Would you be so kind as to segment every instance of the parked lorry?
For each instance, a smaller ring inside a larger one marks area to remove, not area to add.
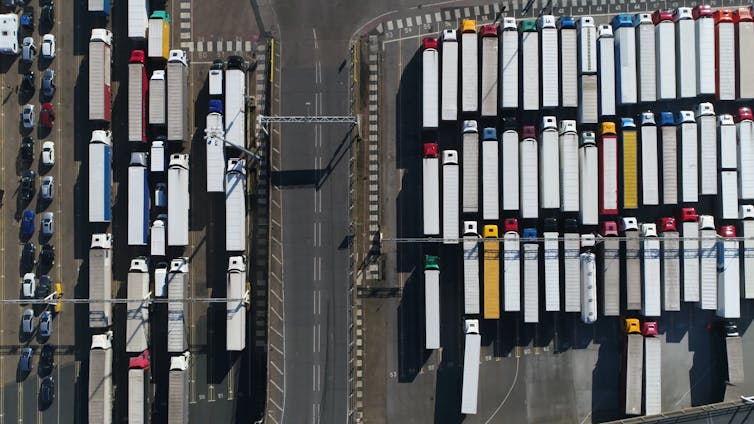
[[[168,223],[168,246],[184,246],[188,245],[188,218],[190,206],[189,187],[189,154],[171,154],[168,170],[168,214],[169,218]]]
[[[618,145],[615,124],[611,122],[604,122],[600,124],[600,138],[598,146],[599,160],[599,212],[603,215],[616,215],[618,212]]]
[[[661,242],[661,257],[662,261],[661,278],[664,290],[663,294],[664,306],[664,311],[680,311],[681,300],[680,263],[680,253],[679,232],[678,232],[675,218],[671,217],[660,218],[659,235]]]
[[[579,76],[578,103],[578,121],[582,124],[597,124],[599,111],[598,94],[598,74],[583,74]]]
[[[181,354],[170,358],[170,368],[168,374],[168,424],[183,424],[189,422],[189,402],[190,352],[186,351]]]
[[[661,315],[660,261],[660,242],[658,238],[655,224],[651,223],[645,223],[641,225],[642,239],[642,274],[643,284],[642,301],[642,314],[646,317],[653,317]]]
[[[559,128],[559,154],[560,206],[562,212],[578,212],[580,209],[580,201],[579,180],[580,176],[579,157],[579,138],[576,128],[576,121],[570,120],[561,120]],[[595,157],[595,166],[596,164],[596,155]]]
[[[716,100],[736,100],[736,64],[735,27],[733,11],[729,9],[721,9],[714,12],[715,30],[715,46],[716,50],[715,63],[715,74]]]
[[[481,66],[481,116],[487,116],[496,117],[498,109],[498,50],[497,27],[495,24],[484,24],[480,32],[482,49]]]
[[[440,187],[439,168],[438,147],[437,143],[424,143],[424,153],[422,161],[423,173],[423,186],[422,190],[423,196],[422,208],[423,212],[423,231],[425,236],[435,236],[440,235]]]
[[[718,158],[717,157],[717,125],[715,113],[712,103],[700,103],[697,108],[696,113],[696,119],[699,131],[699,146],[700,151],[699,164],[699,194],[704,195],[716,195],[718,182],[717,173]]]
[[[539,67],[539,34],[537,31],[537,21],[533,19],[525,19],[520,22],[519,30],[520,32],[520,42],[519,46],[521,53],[521,82],[522,104],[523,110],[529,111],[540,110],[540,91],[539,87],[540,83]]]
[[[160,214],[152,223],[150,234],[150,254],[153,256],[166,256],[166,236],[165,236],[167,216],[166,214]]]
[[[147,154],[142,152],[132,152],[130,163],[128,169],[128,245],[144,245],[148,244],[149,228],[150,192],[147,176],[148,172],[148,163]]]
[[[439,257],[426,254],[424,262],[425,325],[425,349],[431,350],[440,348],[440,276]]]
[[[642,381],[643,371],[644,341],[642,337],[638,318],[628,318],[624,320],[624,327],[626,335],[621,365],[623,385],[623,397],[622,402],[624,406],[624,413],[627,415],[640,415],[641,411],[643,392]]]
[[[88,0],[88,11],[94,14],[100,15],[109,16],[111,12],[111,0]]]
[[[633,23],[635,28],[636,36],[638,92],[640,102],[654,102],[656,98],[657,87],[656,82],[656,66],[655,29],[651,14],[647,13],[640,13],[633,16]]]
[[[463,246],[464,297],[464,315],[474,315],[479,314],[480,308],[479,273],[480,264],[479,262],[480,238],[476,221],[464,221]]]
[[[560,311],[560,290],[559,283],[560,279],[559,254],[559,236],[556,218],[544,218],[543,247],[544,276],[545,296],[545,311]]]
[[[576,220],[572,218],[566,218],[564,224],[563,247],[563,258],[564,298],[564,308],[565,312],[581,312],[580,289],[580,236],[578,232],[578,225]]]
[[[443,30],[442,43],[442,68],[441,81],[442,85],[441,92],[441,118],[443,121],[456,120],[458,116],[458,47],[457,34],[456,30],[450,29]]]
[[[741,106],[735,116],[738,144],[738,186],[739,200],[754,199],[754,117],[750,108]]]
[[[623,209],[636,209],[639,205],[638,199],[639,195],[638,190],[638,147],[636,126],[632,118],[621,118],[622,173],[622,205]]]
[[[644,339],[644,414],[648,416],[662,413],[662,391],[661,352],[662,340],[658,338],[658,330],[656,322],[651,321],[643,323],[642,332]]]
[[[111,297],[112,267],[112,238],[111,234],[93,234],[91,241],[89,253],[89,325],[90,329],[106,329],[110,327],[112,323],[111,318],[111,305],[110,301]]]
[[[657,128],[653,112],[643,112],[641,115],[641,127],[640,131],[641,143],[641,171],[642,205],[659,205],[659,182],[658,159]]]
[[[536,131],[534,127],[527,125],[522,128],[519,150],[520,188],[520,210],[522,218],[538,218],[539,207],[538,178],[539,173],[538,166],[538,149],[536,137]]]
[[[211,99],[217,99],[222,101],[224,82],[223,76],[224,72],[224,69],[210,69],[208,76],[208,92]]]
[[[128,140],[131,142],[146,142],[146,106],[147,80],[145,68],[145,59],[143,50],[132,50],[128,66]]]
[[[744,239],[742,243],[742,267],[741,271],[743,274],[742,279],[743,283],[742,298],[747,299],[754,298],[754,205],[740,205],[740,226],[739,233]]]
[[[149,355],[149,351],[145,350],[138,356],[129,358],[128,381],[128,424],[144,424],[150,422],[151,412],[151,402],[153,393],[151,382]]]
[[[525,323],[539,323],[539,244],[537,241],[537,232],[535,228],[527,228],[523,230],[523,266],[524,304],[523,317]]]
[[[479,135],[477,121],[473,120],[467,120],[463,122],[462,145],[462,167],[463,177],[462,188],[462,209],[463,213],[476,213],[479,209]],[[483,154],[482,159],[482,169],[483,173],[487,171],[486,167],[490,165]],[[498,155],[495,151],[495,159]],[[498,166],[496,160],[494,166]]]
[[[683,298],[684,302],[699,302],[700,298],[699,290],[700,282],[700,262],[699,249],[700,243],[699,236],[698,217],[695,208],[682,208],[680,214],[682,243],[681,246],[682,251],[680,255],[682,259],[683,293]]]
[[[697,67],[697,77],[696,96],[715,95],[715,62],[717,55],[716,51],[713,9],[710,5],[697,5],[692,12],[695,23],[696,44],[695,45],[697,59],[696,63]]]
[[[680,157],[681,161],[680,167],[681,171],[681,202],[698,202],[699,187],[698,176],[699,167],[698,152],[699,148],[698,144],[697,124],[693,111],[679,111],[677,124],[679,129],[677,134],[680,138],[680,143],[681,153]]]
[[[439,111],[439,56],[437,39],[433,37],[425,37],[423,40],[422,65],[422,110],[423,128],[437,128],[439,123],[438,117]]]
[[[718,202],[720,214],[723,219],[728,219],[733,220],[738,218],[738,168],[736,129],[733,116],[729,114],[720,114],[718,117],[718,135],[720,155],[719,166],[719,179],[720,183],[719,190]]]
[[[673,22],[673,9],[659,9],[652,14],[652,18],[654,25],[654,32],[656,47],[655,51],[656,57],[656,70],[657,100],[675,100],[677,95],[676,84],[676,41],[675,26]]]
[[[578,85],[578,65],[577,61],[567,58],[565,54],[559,54],[560,84],[560,105],[563,107],[575,107],[579,106]],[[576,23],[572,16],[561,16],[558,21],[558,25],[560,38],[559,52],[578,52],[577,32]]]
[[[140,257],[131,260],[130,266],[127,279],[127,297],[129,301],[127,305],[126,328],[125,341],[126,351],[131,353],[142,352],[149,348],[149,301],[151,296],[150,287],[150,279],[148,263],[146,257]]]
[[[593,234],[583,234],[581,243],[583,250],[579,257],[580,259],[580,277],[581,281],[580,288],[581,314],[581,321],[586,324],[592,324],[597,320],[598,312],[597,283],[597,275],[596,256],[593,250],[595,243],[595,238]]]
[[[464,356],[462,386],[461,414],[476,414],[477,410],[477,404],[481,339],[479,332],[479,322],[475,319],[466,319],[464,329],[465,333]]]
[[[482,209],[482,216],[484,220],[499,220],[499,167],[498,154],[499,150],[495,127],[492,128],[484,128],[482,140],[482,198],[483,202]]]
[[[246,302],[237,299],[242,299],[246,296],[247,290],[247,281],[246,256],[230,256],[229,261],[226,279],[226,295],[228,299],[235,299],[226,301],[226,349],[229,351],[242,351],[246,346],[246,324],[247,320],[246,311]]]
[[[726,384],[736,385],[744,382],[744,368],[743,355],[742,340],[739,334],[737,326],[733,320],[727,320],[718,323],[722,328],[723,335],[725,340],[725,344],[727,360],[727,375]]]
[[[675,124],[675,120],[672,112],[661,112],[660,117],[660,129],[662,160],[662,203],[665,205],[674,205],[678,203],[678,157],[677,130]]]
[[[224,76],[225,84],[225,100],[224,104],[225,134],[225,141],[230,147],[237,146],[246,147],[246,120],[245,116],[246,108],[246,75],[243,69],[233,67],[229,64]]]
[[[498,239],[498,229],[497,225],[484,225],[484,239],[494,239],[490,241],[484,241],[483,248],[484,262],[483,260],[484,290],[484,306],[483,319],[500,319],[500,297],[499,293],[500,281],[500,248]]]
[[[148,57],[153,58],[157,58],[167,60],[169,56],[170,46],[170,17],[167,11],[161,10],[153,11],[149,18],[148,25],[148,44],[147,42]]]
[[[624,252],[623,277],[626,282],[626,310],[642,310],[642,299],[641,276],[640,268],[641,264],[641,254],[639,234],[639,226],[635,217],[623,217],[621,223],[621,228],[624,238]]]
[[[717,270],[717,309],[716,313],[718,317],[729,319],[732,318],[740,318],[741,314],[740,295],[741,295],[740,276],[739,242],[736,238],[736,230],[734,225],[725,225],[720,228],[719,234],[721,238],[717,246],[718,250],[717,255],[718,259]]]
[[[0,41],[0,54],[7,55],[17,55],[19,51],[19,16],[15,13],[0,14]]]
[[[700,215],[698,223],[699,225],[699,231],[700,281],[700,305],[701,309],[710,310],[717,310],[717,267],[718,263],[717,252],[717,235],[715,231],[714,217],[710,215]]]
[[[502,188],[501,193],[503,200],[503,210],[510,211],[518,211],[520,202],[519,201],[519,135],[514,122],[506,121],[501,139],[502,161],[501,159],[502,171]]]
[[[472,19],[464,19],[461,23],[461,93],[461,112],[473,113],[478,111],[478,49],[476,27],[476,21]]]
[[[753,56],[748,51],[747,46],[754,45],[754,21],[749,7],[743,7],[734,10],[734,20],[736,24],[735,39],[736,65],[735,69],[736,85],[736,98],[743,100],[750,100],[754,98],[754,76],[750,71],[754,66]]]
[[[499,51],[500,55],[499,64],[499,77],[500,81],[498,85],[499,89],[500,106],[501,110],[513,109],[517,109],[519,105],[519,42],[517,23],[514,17],[504,17],[499,30]]]
[[[597,53],[599,66],[598,69],[598,91],[599,117],[605,117],[614,116],[616,113],[616,83],[615,44],[615,40],[612,27],[609,25],[600,25],[598,28]]]
[[[577,185],[581,186],[578,197],[579,205],[580,219],[582,225],[598,225],[599,197],[599,186],[593,182],[599,179],[598,149],[595,140],[595,134],[591,131],[586,131],[582,133],[578,156],[578,168],[579,172]],[[569,183],[564,179],[563,182],[564,186]]]
[[[233,158],[228,160],[226,177],[225,178],[225,201],[226,223],[226,252],[245,252],[247,235],[246,228],[246,163],[244,159],[238,158]]]
[[[189,259],[185,257],[172,259],[167,279],[168,295],[168,301],[167,350],[171,353],[178,353],[183,352],[188,348],[187,339],[186,299],[188,296],[187,288],[189,280]]]
[[[90,121],[111,122],[111,57],[112,33],[106,29],[97,28],[92,30],[89,45],[89,57],[88,61],[89,69],[89,82],[88,117]]]
[[[127,8],[128,20],[128,38],[137,41],[142,40],[146,37],[149,8],[149,0],[129,0]]]
[[[676,66],[677,98],[691,98],[696,97],[697,74],[696,32],[692,9],[688,7],[678,7],[675,11],[673,17],[675,23],[676,45],[676,55],[677,61]]]
[[[503,299],[505,312],[515,312],[520,311],[521,286],[520,241],[518,222],[515,218],[506,218],[504,222],[503,249],[504,292]]]
[[[214,99],[209,101],[209,112],[206,118],[205,136],[206,156],[206,184],[207,192],[217,192],[222,193],[224,190],[224,181],[226,168],[224,139],[225,135],[223,121],[223,114],[222,101]]]
[[[541,104],[543,108],[557,108],[559,105],[559,96],[560,92],[559,83],[560,76],[558,53],[558,32],[556,26],[555,17],[552,15],[541,15],[538,19],[538,26],[540,31],[541,49],[541,66],[539,75],[541,75]]]
[[[601,224],[600,231],[602,239],[600,255],[601,265],[601,274],[603,285],[603,316],[618,316],[620,313],[620,243],[618,237],[618,227],[616,222],[612,221],[606,221]]]
[[[579,56],[578,73],[578,105],[579,109],[578,116],[579,123],[584,124],[597,124],[599,112],[598,89],[598,65],[597,30],[593,18],[589,16],[585,16],[578,19],[578,52]],[[568,62],[573,62],[567,59],[566,55],[562,55],[562,59],[563,67]],[[569,51],[563,49],[561,45],[561,51]],[[613,57],[614,53],[609,56]]]
[[[149,103],[148,124],[156,126],[165,126],[167,121],[165,108],[166,106],[166,91],[165,70],[155,70],[150,78],[148,95],[149,99]]]
[[[619,14],[613,17],[612,23],[614,35],[615,47],[615,57],[616,79],[617,84],[616,97],[618,104],[624,105],[628,105],[637,103],[637,85],[636,42],[635,29],[633,25],[632,16],[627,14]]]
[[[547,209],[553,209],[560,208],[560,174],[559,139],[556,116],[542,116],[539,143],[540,178],[539,181],[540,185],[539,189],[540,193],[540,207]]]
[[[168,141],[183,142],[188,141],[188,74],[189,70],[188,65],[188,58],[186,52],[182,50],[170,50],[167,66],[167,136]]]
[[[92,336],[92,343],[89,351],[88,394],[88,423],[95,423],[112,424],[112,418],[113,389],[112,378],[112,332],[107,332],[103,334],[96,334]]]
[[[89,199],[89,223],[106,223],[111,221],[112,217],[111,197],[112,183],[112,151],[111,132],[103,130],[93,130],[88,148],[89,168],[88,201]]]
[[[458,153],[454,150],[445,150],[443,153],[443,173],[442,190],[443,206],[442,210],[443,228],[443,235],[444,243],[449,244],[456,244],[459,236],[459,174]]]

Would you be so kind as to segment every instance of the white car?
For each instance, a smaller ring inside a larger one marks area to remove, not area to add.
[[[42,53],[41,53],[43,58],[50,60],[54,58],[56,54],[56,49],[55,36],[51,34],[44,34],[43,39],[41,47]]]
[[[46,236],[50,236],[54,235],[54,216],[53,212],[46,212],[42,214],[41,229],[42,235]]]
[[[22,293],[24,298],[33,298],[35,295],[36,282],[36,278],[34,273],[26,273],[23,278],[22,285]]]
[[[22,117],[23,127],[28,129],[33,128],[35,119],[35,106],[31,104],[26,104],[23,108]]]
[[[37,51],[36,46],[32,37],[24,37],[22,44],[22,61],[27,62],[33,62],[36,56]]]
[[[47,141],[43,143],[42,150],[42,164],[46,166],[53,166],[55,163],[55,149],[53,141]]]
[[[49,201],[53,200],[54,196],[54,177],[49,175],[43,177],[41,182],[40,189],[40,195],[42,200]]]

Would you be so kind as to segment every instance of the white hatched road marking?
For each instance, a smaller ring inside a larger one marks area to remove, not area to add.
[[[388,32],[389,31],[393,31],[394,27],[393,25],[393,21],[388,21],[386,24]]]
[[[207,52],[213,52],[214,48],[214,43],[212,41],[208,41],[207,44]]]
[[[403,27],[403,21],[401,19],[397,19],[399,20],[396,20],[397,27],[398,29],[402,29]]]
[[[204,50],[204,45],[203,41],[198,41],[194,44],[196,44],[196,51],[199,52],[203,52]]]

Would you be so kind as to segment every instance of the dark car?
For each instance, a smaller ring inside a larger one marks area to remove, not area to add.
[[[52,128],[55,120],[55,112],[53,107],[51,103],[43,103],[40,115],[41,125],[47,128]]]
[[[27,163],[33,161],[35,155],[34,152],[34,142],[32,138],[28,136],[25,136],[22,141],[20,151],[22,160]]]
[[[42,78],[41,89],[42,95],[48,99],[53,97],[56,90],[55,78],[55,74],[54,70],[48,69],[44,71]]]
[[[36,251],[36,245],[32,242],[27,242],[24,246],[22,252],[22,260],[21,258],[22,266],[22,271],[24,272],[31,271],[34,265],[35,261]]]
[[[227,68],[230,69],[238,69],[244,71],[245,71],[246,67],[245,60],[240,56],[229,56],[227,62]]]
[[[54,24],[55,15],[54,4],[51,0],[48,4],[42,7],[41,12],[40,20],[42,24],[47,26],[51,28]]]
[[[214,60],[210,67],[211,70],[224,70],[224,66],[225,67],[223,59],[222,59],[219,58]]]
[[[21,198],[24,200],[31,200],[34,196],[36,189],[35,185],[36,179],[36,173],[32,170],[27,170],[23,175],[21,179]]]
[[[22,93],[28,95],[32,95],[35,91],[35,74],[32,70],[24,74],[22,78],[21,87],[20,89]]]
[[[21,26],[29,31],[33,31],[35,26],[34,23],[34,6],[26,6],[20,20]]]
[[[55,384],[53,376],[49,375],[43,379],[41,384],[39,398],[42,408],[46,408],[54,401],[55,397]]]
[[[48,244],[44,244],[41,249],[40,254],[39,261],[40,259],[40,264],[44,266],[49,267],[53,265],[55,260],[55,251],[54,246]]]
[[[35,212],[32,210],[27,210],[22,213],[21,228],[21,236],[25,238],[31,237],[35,230]]]
[[[54,346],[48,344],[44,344],[41,350],[40,358],[38,368],[41,375],[46,375],[50,373],[53,369],[55,365],[54,358],[54,354],[55,350]]]
[[[50,295],[52,291],[52,283],[49,275],[41,275],[39,279],[36,289],[35,297],[38,299],[43,299]]]

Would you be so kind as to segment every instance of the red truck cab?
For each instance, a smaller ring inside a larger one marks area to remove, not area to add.
[[[423,48],[424,50],[431,49],[437,50],[438,46],[438,43],[437,38],[433,37],[425,37],[422,42]]]
[[[641,332],[643,336],[648,337],[653,336],[657,336],[658,334],[658,327],[656,322],[652,321],[648,321],[643,323]]]

